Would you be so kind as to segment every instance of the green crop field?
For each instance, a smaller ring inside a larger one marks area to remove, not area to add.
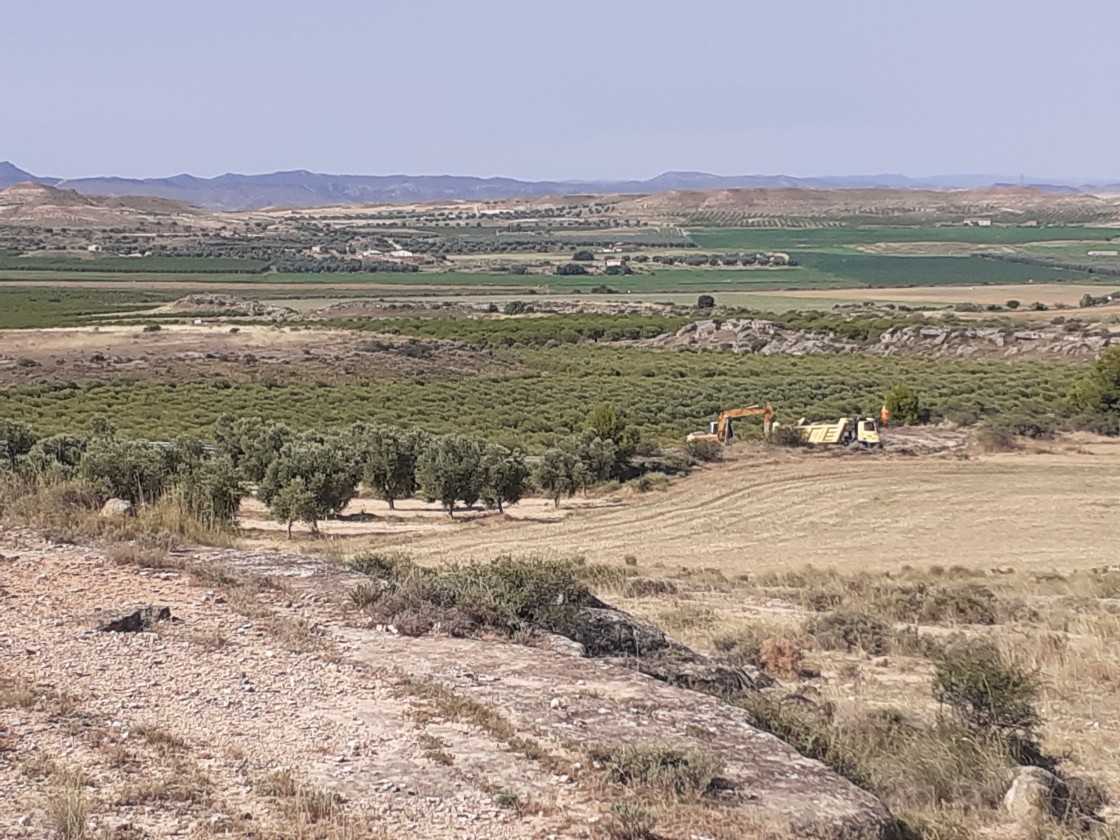
[[[1021,244],[1048,241],[1076,240],[1090,242],[1104,242],[1120,233],[1116,228],[1068,227],[966,227],[962,226],[874,227],[843,226],[809,229],[720,228],[696,228],[689,231],[690,236],[701,249],[743,251],[778,251],[834,248],[858,244],[912,242],[957,242],[971,244]]]
[[[0,256],[0,271],[53,271],[84,273],[88,272],[135,273],[149,274],[154,273],[180,274],[213,273],[259,273],[267,267],[267,262],[260,260],[219,257],[166,257],[162,256],[140,257],[84,257],[55,255],[13,256],[9,254]]]
[[[825,252],[801,252],[796,256],[807,269],[836,278],[851,285],[884,286],[927,286],[950,285],[1005,284],[1031,282],[1048,283],[1061,282],[1080,283],[1093,282],[1092,276],[1084,272],[1060,268],[1020,264],[978,257],[932,256],[904,256]]]
[[[422,428],[434,432],[463,432],[539,450],[579,428],[590,406],[609,398],[648,439],[672,443],[725,407],[770,400],[784,418],[824,418],[877,409],[885,389],[897,382],[912,383],[933,412],[956,410],[984,412],[1054,409],[1084,367],[1060,363],[1018,363],[846,356],[766,357],[709,352],[674,352],[582,345],[564,348],[503,351],[520,364],[517,376],[427,382],[422,378],[400,383],[355,383],[332,387],[310,383],[282,387],[265,382],[235,386],[224,380],[187,382],[125,381],[41,385],[0,391],[0,416],[27,421],[43,433],[83,430],[97,414],[108,416],[122,434],[165,439],[187,434],[205,439],[219,414],[260,415],[309,429],[367,421]]]
[[[178,294],[159,291],[139,291],[110,289],[70,288],[63,286],[51,288],[0,286],[0,329],[22,329],[70,326],[88,322],[88,316],[95,314],[123,313],[150,308],[174,300]]]

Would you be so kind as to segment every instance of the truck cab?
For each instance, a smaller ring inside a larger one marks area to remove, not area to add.
[[[858,419],[856,426],[856,430],[855,441],[869,447],[881,447],[882,443],[877,422],[874,418],[868,417]]]

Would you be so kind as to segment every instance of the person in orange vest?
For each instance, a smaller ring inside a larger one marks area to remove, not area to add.
[[[885,427],[889,425],[890,412],[889,408],[884,404],[881,409],[880,414],[880,423],[881,427]]]

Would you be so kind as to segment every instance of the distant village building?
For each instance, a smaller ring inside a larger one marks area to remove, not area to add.
[[[991,218],[987,217],[970,217],[963,220],[963,225],[968,226],[989,227],[993,224]]]
[[[101,244],[92,244],[87,246],[87,251],[93,253],[99,253],[103,250]]]
[[[413,252],[405,249],[397,249],[389,252],[389,256],[399,258],[408,258],[414,256]]]

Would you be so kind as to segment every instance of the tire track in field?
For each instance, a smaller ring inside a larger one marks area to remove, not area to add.
[[[639,498],[620,507],[591,512],[579,512],[559,522],[537,523],[516,522],[482,533],[476,531],[418,537],[402,547],[433,555],[456,553],[477,556],[509,550],[534,550],[544,542],[551,551],[578,551],[597,542],[641,549],[646,538],[658,543],[684,539],[711,540],[713,518],[729,518],[734,522],[746,518],[767,522],[774,522],[774,507],[791,505],[790,497],[805,498],[807,488],[820,484],[822,496],[828,497],[828,487],[838,482],[849,485],[839,499],[851,500],[855,484],[864,485],[855,465],[830,462],[758,465],[747,461],[704,470],[684,479],[664,493]],[[749,545],[762,533],[730,525],[721,530],[722,539]],[[748,509],[742,502],[757,497],[765,505]],[[820,506],[798,518],[822,517]],[[791,524],[788,518],[780,520],[784,526]],[[758,471],[765,470],[770,474],[762,476]]]

